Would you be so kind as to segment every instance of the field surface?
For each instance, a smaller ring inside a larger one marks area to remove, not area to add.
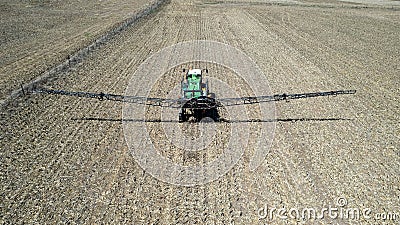
[[[155,1],[156,0],[101,0],[94,1],[72,0],[59,1],[57,0],[2,0],[0,3],[0,11],[1,15],[0,24],[1,29],[0,38],[0,100],[6,98],[13,90],[37,77],[47,70],[96,39],[101,35],[115,26],[124,20],[129,18]]]
[[[146,59],[163,48],[185,41],[198,40],[218,41],[239,49],[253,59],[265,77],[254,77],[254,82],[267,79],[272,93],[299,93],[351,89],[358,90],[355,95],[303,99],[276,103],[274,117],[263,118],[257,105],[245,108],[254,122],[241,121],[250,127],[248,133],[249,144],[244,147],[245,153],[235,166],[219,179],[206,184],[189,187],[169,184],[153,177],[137,163],[127,144],[124,129],[125,124],[142,124],[149,134],[153,145],[160,154],[176,163],[187,166],[209,162],[216,158],[227,143],[235,123],[217,123],[215,136],[207,148],[199,152],[190,152],[171,146],[167,132],[169,125],[185,132],[188,139],[197,137],[199,124],[177,124],[176,120],[164,121],[158,108],[146,107],[146,118],[123,118],[123,103],[61,96],[34,94],[14,99],[1,107],[0,156],[0,223],[11,224],[35,223],[102,224],[320,224],[398,224],[400,220],[400,107],[399,91],[400,49],[400,11],[395,4],[361,4],[352,2],[316,0],[276,1],[224,1],[172,0],[154,13],[137,23],[91,54],[80,64],[58,74],[56,78],[44,84],[48,88],[87,92],[124,94],[134,73]],[[61,42],[58,31],[50,39],[53,43],[44,47],[46,35],[26,38],[25,44],[35,48],[11,44],[21,41],[13,37],[2,46],[1,86],[13,87],[18,74],[29,80],[48,67],[41,64],[53,65],[57,57],[26,58],[18,63],[10,57],[22,58],[17,53],[42,55],[41,51],[58,53],[63,48],[78,48],[85,43],[81,38],[107,30],[114,20],[123,19],[138,7],[126,8],[114,1],[98,1],[99,4],[111,4],[97,13],[108,18],[105,24],[94,21],[92,26],[55,20],[51,26],[74,34]],[[171,97],[185,67],[207,67],[209,80],[222,80],[240,96],[253,95],[253,90],[233,70],[211,62],[186,62],[167,71],[160,71],[162,75],[147,93],[152,97]],[[325,212],[323,218],[311,218],[281,219],[271,208],[299,209],[314,208],[320,217],[322,208],[360,209],[360,218],[331,217]],[[255,144],[264,123],[276,125],[272,145],[260,166],[254,172],[249,169],[250,159],[259,146]],[[132,85],[139,90],[149,82],[150,78],[136,73],[136,83]],[[2,17],[2,30],[12,30],[19,22],[11,21],[4,22]],[[218,96],[231,96],[222,88],[214,90]],[[266,205],[274,218],[264,217]],[[222,114],[229,119],[229,108],[224,108]],[[370,209],[369,218],[363,216],[364,209]],[[222,51],[220,56],[228,58],[233,56]],[[13,17],[16,21],[24,19],[21,15]],[[382,214],[393,217],[383,221]],[[1,91],[4,97],[9,91]]]

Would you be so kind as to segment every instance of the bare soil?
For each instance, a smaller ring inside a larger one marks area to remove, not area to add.
[[[64,1],[52,0],[5,0],[0,3],[0,11],[1,15],[0,25],[1,29],[0,38],[1,42],[0,49],[0,100],[6,98],[10,93],[21,85],[27,83],[61,62],[80,49],[88,45],[107,31],[115,27],[124,20],[134,15],[155,1],[151,0],[129,0],[95,1],[68,0]]]
[[[124,139],[121,103],[78,98],[35,94],[15,99],[1,109],[0,157],[1,207],[1,223],[70,223],[195,224],[324,224],[332,223],[347,224],[396,224],[399,220],[380,220],[374,217],[379,213],[400,213],[400,181],[399,104],[400,20],[399,11],[390,7],[355,7],[338,2],[328,5],[319,1],[285,4],[227,4],[221,1],[217,4],[201,1],[173,0],[160,11],[132,27],[100,49],[94,52],[77,67],[59,74],[58,79],[47,82],[46,87],[66,90],[123,94],[131,77],[142,62],[156,51],[179,42],[198,39],[219,41],[237,47],[255,60],[267,77],[273,93],[295,93],[347,89],[357,89],[356,95],[307,99],[276,103],[276,118],[254,118],[269,121],[276,121],[277,126],[272,147],[261,166],[251,172],[247,164],[254,150],[250,147],[236,166],[223,177],[210,183],[193,187],[183,187],[161,182],[144,171],[134,159]],[[259,208],[266,206],[277,208],[314,208],[318,211],[327,206],[337,207],[337,198],[345,198],[348,204],[341,208],[371,208],[371,219],[332,219],[326,214],[321,220],[281,219],[276,217],[271,221],[259,218]],[[209,150],[195,155],[170,147],[161,131],[161,123],[147,123],[152,139],[161,154],[184,165],[206,162],[215,158],[227,138],[222,131],[229,129],[230,124],[220,124],[218,130],[222,132]],[[238,75],[226,68],[208,63],[210,71],[209,77],[220,77],[223,73],[244,96],[252,93],[250,89],[234,78]],[[151,92],[153,96],[164,97],[179,80],[176,70],[167,71]],[[148,118],[159,118],[159,111],[148,108]],[[258,137],[257,128],[261,122],[254,122],[250,137]],[[23,64],[30,67],[40,66],[39,61],[27,61]],[[8,71],[15,66],[5,67],[1,70]],[[11,76],[2,83],[12,81]]]

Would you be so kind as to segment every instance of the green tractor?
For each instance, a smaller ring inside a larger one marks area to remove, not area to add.
[[[186,72],[186,68],[182,71],[186,73],[181,83],[182,98],[186,101],[182,106],[179,115],[179,122],[183,122],[190,121],[196,122],[200,121],[204,118],[210,118],[215,121],[219,121],[220,117],[217,109],[219,105],[215,99],[215,94],[209,92],[209,88],[208,81],[203,82],[203,78],[202,75],[203,71],[208,73],[207,69],[202,70],[200,69],[191,69]]]

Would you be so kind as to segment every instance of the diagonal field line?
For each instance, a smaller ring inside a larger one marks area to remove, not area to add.
[[[2,106],[13,99],[22,95],[25,94],[25,90],[30,90],[36,85],[44,83],[59,73],[59,72],[69,70],[77,65],[91,53],[96,50],[101,46],[107,43],[112,40],[117,36],[130,27],[134,25],[141,19],[151,14],[160,7],[164,4],[168,3],[170,0],[157,0],[156,2],[122,22],[121,22],[119,26],[107,32],[87,46],[79,50],[75,53],[69,56],[68,59],[55,66],[43,73],[38,77],[30,82],[25,84],[21,84],[21,88],[14,90],[9,96],[4,99],[0,99],[0,106]]]

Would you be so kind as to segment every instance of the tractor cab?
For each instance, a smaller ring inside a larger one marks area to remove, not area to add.
[[[196,98],[196,99],[202,96],[207,96],[208,94],[208,82],[204,83],[202,81],[202,72],[204,72],[200,69],[190,69],[186,74],[183,80],[182,81],[182,97],[185,99],[189,99]]]

